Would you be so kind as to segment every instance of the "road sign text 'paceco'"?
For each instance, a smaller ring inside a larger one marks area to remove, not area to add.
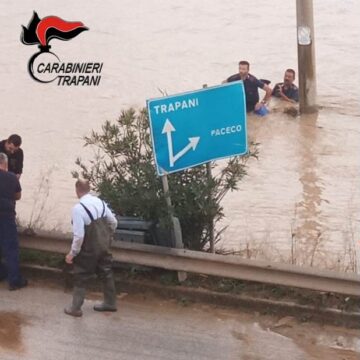
[[[151,100],[147,101],[155,161],[159,175],[178,171],[213,160],[247,153],[247,137],[245,100],[244,87],[242,81],[206,88],[200,90]]]

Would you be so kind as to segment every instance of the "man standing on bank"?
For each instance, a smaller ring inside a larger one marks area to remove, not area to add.
[[[21,136],[14,134],[9,136],[7,140],[0,141],[0,152],[5,153],[8,158],[8,171],[14,173],[19,180],[22,173],[24,156],[23,151],[20,147],[22,142]]]
[[[87,282],[96,274],[102,280],[103,284],[104,302],[94,306],[94,310],[99,311],[117,311],[116,300],[116,292],[112,269],[112,257],[109,251],[112,237],[117,225],[117,221],[114,215],[105,203],[97,197],[90,194],[90,183],[86,180],[77,180],[75,186],[76,194],[80,201],[73,207],[72,212],[73,240],[71,250],[65,257],[66,264],[74,264],[74,287],[72,304],[65,308],[64,311],[67,315],[78,317],[82,316],[81,308],[84,302]]]
[[[285,71],[284,78],[284,82],[276,84],[272,93],[273,96],[280,98],[285,101],[292,103],[297,103],[299,100],[299,92],[297,87],[294,83],[295,77],[295,71],[292,69],[288,69]]]
[[[5,261],[6,266],[3,265],[0,258],[0,280],[7,278],[9,286],[9,290],[16,290],[24,287],[28,284],[26,279],[22,278],[19,268],[19,251],[17,229],[15,219],[15,202],[21,198],[21,187],[18,178],[12,173],[8,171],[8,159],[6,154],[0,152],[0,252]]]
[[[260,110],[262,106],[266,105],[271,97],[272,91],[271,87],[264,82],[258,79],[254,76],[249,73],[249,69],[250,65],[248,61],[239,61],[239,73],[233,75],[226,79],[223,83],[226,83],[241,80],[243,81],[245,90],[246,106],[246,111],[249,112],[256,111]],[[261,102],[259,100],[259,95],[258,88],[260,88],[266,92],[265,96]]]

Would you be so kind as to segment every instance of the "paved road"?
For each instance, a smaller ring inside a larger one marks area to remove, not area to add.
[[[126,360],[164,359],[179,360],[237,359],[242,360],[311,360],[315,359],[350,360],[360,359],[360,332],[308,324],[300,324],[291,318],[276,319],[257,315],[241,314],[233,310],[218,308],[206,305],[185,304],[174,301],[165,301],[150,297],[142,297],[124,294],[119,297],[119,312],[111,314],[100,314],[92,310],[93,304],[100,298],[100,294],[89,293],[83,308],[84,314],[83,318],[72,318],[63,314],[63,307],[70,301],[70,294],[55,286],[51,287],[43,283],[32,283],[28,288],[10,293],[3,282],[0,286],[0,360],[26,359],[31,360],[90,360],[94,359],[109,360],[117,359]]]

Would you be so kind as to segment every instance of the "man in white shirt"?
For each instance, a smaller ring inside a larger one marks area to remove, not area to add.
[[[65,259],[66,263],[74,265],[74,287],[72,304],[64,309],[65,314],[77,317],[82,316],[81,307],[85,299],[86,287],[86,283],[96,274],[103,282],[104,302],[94,306],[94,310],[99,311],[116,311],[116,292],[111,264],[112,258],[109,250],[113,233],[117,226],[117,221],[114,215],[105,203],[97,197],[90,194],[90,186],[88,180],[77,180],[75,186],[76,194],[80,201],[73,207],[72,212],[73,239],[70,252],[66,255]]]

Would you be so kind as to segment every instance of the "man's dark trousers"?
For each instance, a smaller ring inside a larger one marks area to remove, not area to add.
[[[18,285],[21,281],[21,277],[19,267],[19,251],[17,229],[14,215],[4,215],[0,214],[0,252],[2,255],[2,260],[5,261],[6,269],[0,262],[0,279],[7,273],[8,282],[10,286],[14,285],[14,286]]]

